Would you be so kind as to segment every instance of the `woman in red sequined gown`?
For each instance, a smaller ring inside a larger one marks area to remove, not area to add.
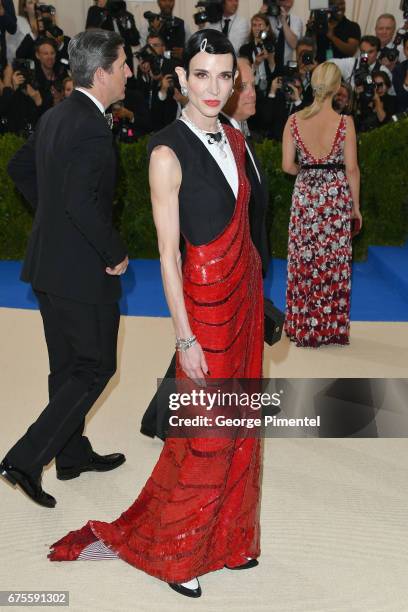
[[[315,69],[311,78],[316,98],[311,106],[290,117],[285,128],[283,144],[283,170],[297,176],[293,194],[289,231],[285,331],[291,341],[302,347],[317,347],[330,344],[349,345],[349,323],[352,250],[351,245],[351,222],[354,218],[361,228],[362,219],[359,209],[359,175],[355,129],[351,117],[340,116],[332,109],[332,101],[341,84],[341,73],[334,63],[326,62]]]
[[[238,131],[228,127],[223,132],[218,120],[218,113],[230,95],[236,68],[232,45],[222,34],[213,30],[204,30],[193,36],[187,46],[185,71],[177,68],[182,86],[188,88],[189,98],[184,121],[178,120],[150,140],[150,178],[154,216],[158,235],[163,281],[177,337],[185,339],[196,336],[189,349],[177,353],[177,378],[261,378],[263,345],[263,290],[260,258],[251,240],[248,217],[249,183],[245,173],[245,141]],[[260,440],[256,438],[235,439],[177,438],[168,437],[151,475],[135,502],[117,519],[110,523],[91,520],[82,529],[71,532],[53,545],[49,558],[53,561],[76,560],[96,544],[147,573],[169,583],[178,592],[193,597],[201,595],[200,584],[190,585],[199,576],[226,566],[232,569],[255,567],[260,551],[259,504],[260,500]],[[179,249],[180,232],[184,236],[186,247],[182,265]],[[218,132],[221,139],[219,145],[205,132]],[[216,161],[219,154],[226,155],[221,165]]]

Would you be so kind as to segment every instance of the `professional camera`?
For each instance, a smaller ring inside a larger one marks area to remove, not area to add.
[[[408,0],[401,0],[400,6],[400,10],[403,12],[403,16],[406,21],[408,18]]]
[[[295,84],[296,78],[298,71],[298,67],[297,62],[293,61],[289,61],[285,67],[284,65],[282,76],[282,91],[287,101],[290,101],[293,94],[293,90],[292,88]]]
[[[312,51],[305,51],[301,56],[301,61],[304,66],[313,65],[315,61],[315,59]]]
[[[278,0],[265,0],[264,5],[266,3],[267,7],[266,15],[272,17],[278,17],[281,13],[281,8],[278,4]]]
[[[150,26],[153,21],[159,19],[163,25],[164,29],[170,30],[176,27],[176,18],[170,15],[157,14],[150,11],[146,11],[142,16],[148,21]]]
[[[126,13],[126,2],[123,0],[108,0],[106,7],[106,8],[112,17],[115,18],[122,16]]]
[[[389,60],[387,61],[394,62],[399,58],[399,51],[398,49],[394,47],[395,48],[384,47],[381,51],[379,56],[379,60],[381,60],[385,58]]]
[[[372,78],[369,70],[368,61],[368,53],[362,53],[360,59],[360,64],[354,75],[354,81],[356,87],[363,87],[362,99],[366,101],[370,101],[374,98],[375,92],[375,85]]]
[[[36,82],[35,71],[35,64],[33,60],[27,59],[21,59],[15,58],[12,64],[12,68],[14,72],[18,72],[24,77],[25,81],[22,86],[23,88],[27,85],[31,85],[35,89],[39,88]]]
[[[314,21],[308,26],[307,35],[325,35],[328,31],[328,24],[329,20],[337,20],[339,14],[337,6],[330,3],[330,0],[310,0],[310,5],[311,17]]]
[[[154,76],[157,76],[161,74],[161,57],[156,54],[151,45],[147,44],[138,51],[133,54],[140,62],[148,62],[150,65],[151,71]]]
[[[215,23],[219,22],[222,18],[223,14],[223,4],[222,0],[200,0],[194,7],[200,9],[199,12],[195,13],[193,16],[195,24],[198,26],[207,22],[211,23]]]
[[[56,11],[55,7],[51,5],[39,4],[40,5],[36,5],[35,10],[39,13],[44,14],[48,14],[55,15]]]
[[[274,53],[275,49],[275,45],[273,39],[269,33],[265,31],[262,31],[260,35],[261,40],[257,43],[255,47],[258,53],[261,53],[265,51],[268,53]]]

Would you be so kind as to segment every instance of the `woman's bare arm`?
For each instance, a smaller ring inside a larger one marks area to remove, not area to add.
[[[291,131],[290,127],[291,117],[289,117],[284,129],[282,145],[282,167],[283,171],[289,174],[293,175],[297,175],[299,172],[299,167],[296,163],[296,148]]]
[[[357,148],[357,142],[356,133],[353,120],[351,117],[347,117],[347,126],[344,150],[344,154],[346,169],[346,174],[350,187],[353,203],[353,207],[352,218],[359,218],[361,223],[362,221],[360,211],[360,172],[358,163]]]
[[[189,322],[184,300],[182,276],[181,256],[179,246],[180,238],[179,215],[179,192],[182,176],[179,162],[175,154],[168,146],[158,146],[152,152],[149,169],[149,178],[154,220],[157,232],[163,283],[165,293],[177,337],[186,339],[193,335]],[[180,353],[181,366],[189,378],[201,379],[208,370],[204,354],[200,346],[197,342],[185,352]]]

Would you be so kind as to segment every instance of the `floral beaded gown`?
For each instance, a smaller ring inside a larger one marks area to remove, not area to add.
[[[71,561],[83,558],[80,554],[94,544],[100,544],[116,556],[151,575],[168,582],[185,582],[195,577],[228,566],[244,565],[247,557],[257,558],[260,553],[259,505],[260,501],[260,440],[256,438],[235,439],[167,438],[159,458],[148,481],[135,501],[122,515],[111,523],[91,520],[81,529],[73,531],[51,546],[49,557],[51,561]],[[261,261],[251,239],[248,219],[249,183],[245,173],[245,141],[235,129],[225,127],[226,133],[237,164],[239,187],[233,216],[224,231],[208,244],[197,246],[187,243],[183,271],[183,285],[185,301],[192,330],[203,348],[212,378],[260,378],[262,374],[263,328],[263,298]],[[178,364],[177,377],[182,378],[183,374]],[[94,558],[104,557],[95,550]]]
[[[344,167],[344,148],[347,120],[345,116],[341,116],[331,151],[326,157],[318,159],[313,156],[303,142],[295,114],[291,120],[291,132],[296,145],[300,170],[294,187],[289,228],[285,331],[290,340],[303,347],[317,347],[321,345],[336,344],[349,345],[349,318],[352,250],[351,245],[351,222],[352,198]],[[318,164],[318,168],[301,168]]]

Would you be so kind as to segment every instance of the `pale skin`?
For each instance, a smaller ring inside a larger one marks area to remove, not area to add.
[[[165,146],[158,146],[152,152],[149,170],[149,178],[154,220],[157,232],[163,284],[167,301],[171,314],[176,337],[187,339],[193,335],[184,301],[181,258],[179,247],[180,239],[179,208],[179,191],[182,179],[182,173],[179,161],[171,149]],[[217,117],[231,93],[235,76],[232,71],[233,61],[231,54],[217,55],[200,52],[191,60],[188,76],[183,68],[176,69],[182,87],[187,87],[189,91],[189,100],[186,106],[186,113],[190,120],[199,128],[209,132],[217,132]],[[197,342],[185,352],[180,352],[180,364],[185,374],[193,380],[203,380],[209,372],[205,356],[200,344]],[[216,107],[209,107],[203,100],[217,100],[220,104]]]
[[[125,88],[127,80],[132,74],[132,73],[126,62],[126,55],[122,46],[119,50],[117,58],[113,64],[111,72],[106,71],[100,67],[96,70],[93,83],[90,88],[82,88],[96,98],[102,104],[105,109],[116,102],[125,98]],[[125,274],[129,261],[127,256],[123,261],[118,264],[113,268],[107,267],[105,271],[111,276]]]
[[[339,115],[332,109],[333,97],[337,94],[338,88],[332,96],[327,97],[324,101],[321,110],[311,118],[301,119],[297,112],[296,117],[303,142],[316,159],[321,159],[329,153],[339,124]],[[362,219],[359,202],[360,194],[360,173],[357,155],[357,141],[354,123],[351,117],[346,117],[347,125],[344,149],[344,155],[347,179],[350,186],[353,204],[351,219],[358,219],[362,227]],[[286,124],[283,136],[283,147],[282,168],[287,174],[297,175],[300,169],[296,161],[296,147],[291,132],[289,119]],[[308,143],[314,143],[309,148]]]

